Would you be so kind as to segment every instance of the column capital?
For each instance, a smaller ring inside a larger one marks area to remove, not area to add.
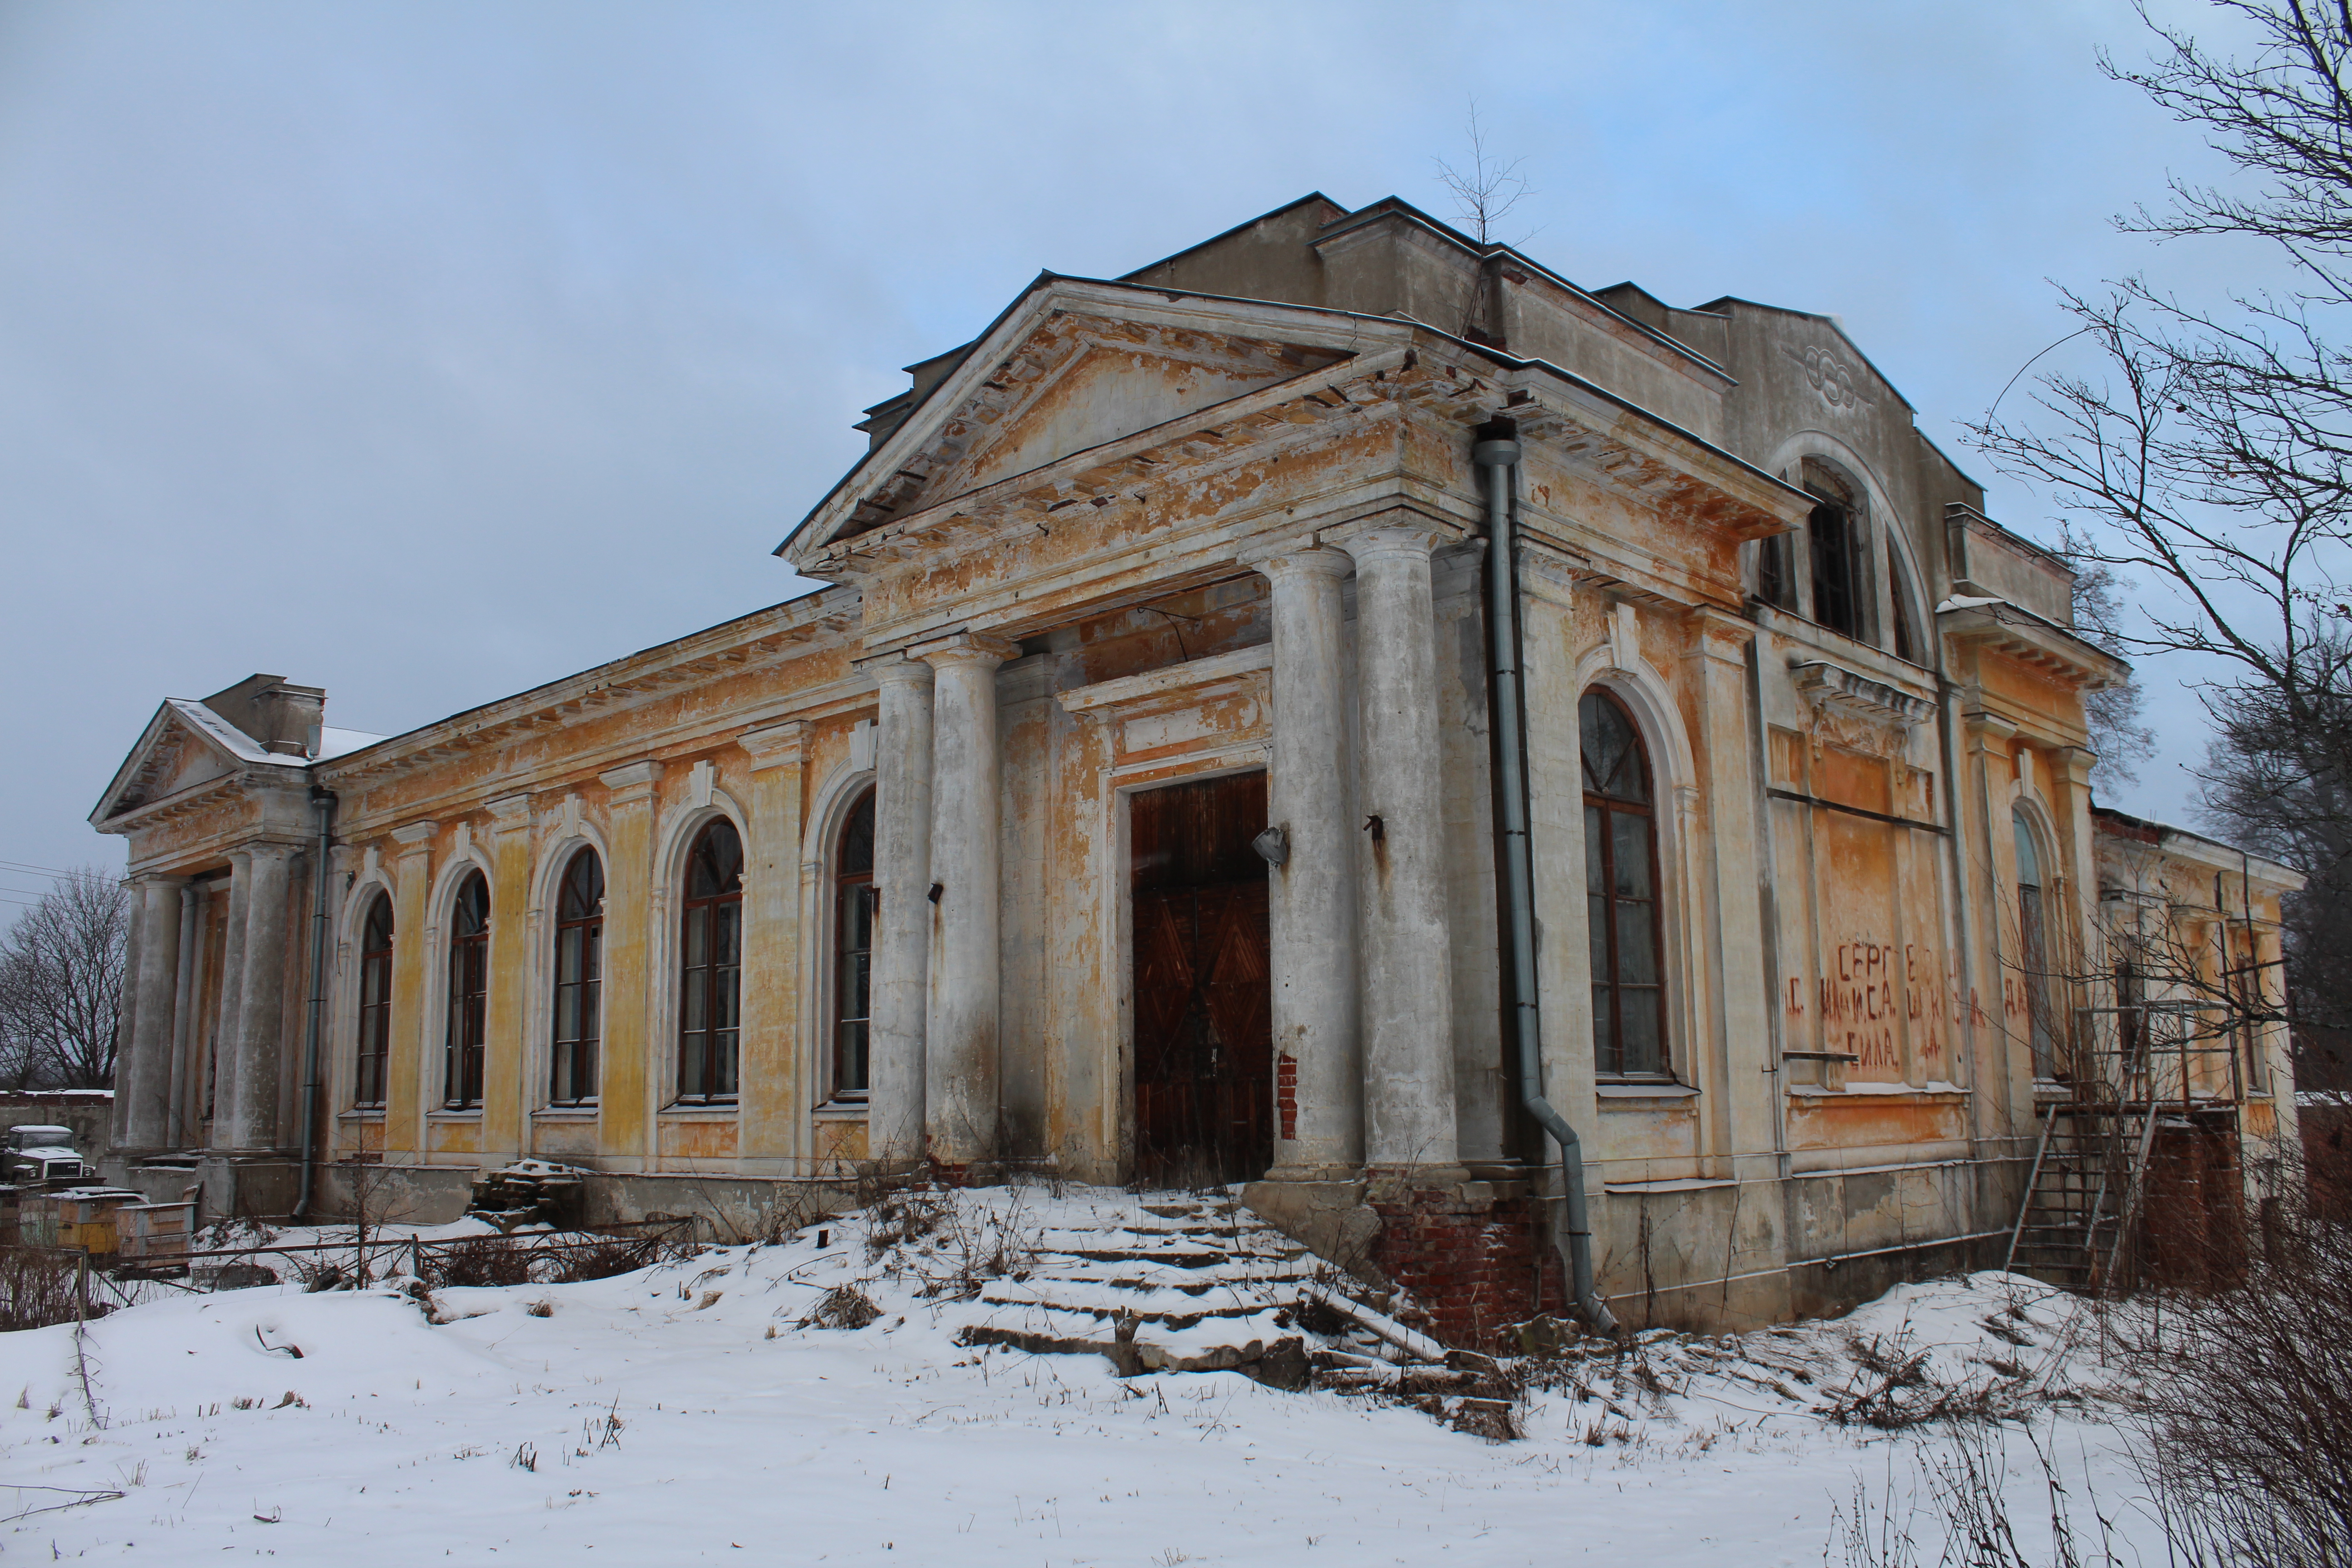
[[[1745,650],[1756,635],[1756,626],[1746,619],[1712,605],[1696,605],[1688,616],[1694,641],[1689,657],[1708,658],[1745,666]]]
[[[2071,785],[2086,788],[2089,784],[2093,769],[2098,760],[2097,753],[2084,747],[2066,746],[2049,749],[2048,753],[2053,773],[2063,775]]]
[[[1018,642],[985,633],[961,632],[909,647],[908,653],[937,668],[961,665],[984,665],[991,668],[1021,657]]]
[[[1435,522],[1406,514],[1390,513],[1335,542],[1339,547],[1352,556],[1359,564],[1379,558],[1413,558],[1427,560],[1443,540],[1446,531]]]
[[[528,793],[519,793],[489,800],[484,807],[493,821],[493,832],[501,834],[528,828],[530,825],[530,800]]]
[[[1340,580],[1354,572],[1354,558],[1344,549],[1321,543],[1317,537],[1303,541],[1293,541],[1268,550],[1245,553],[1242,563],[1276,584],[1287,578],[1323,576]]]
[[[403,857],[424,852],[438,831],[439,824],[436,821],[427,819],[405,824],[393,828],[390,835],[401,847]]]
[[[193,879],[184,875],[157,871],[139,871],[131,873],[122,879],[127,883],[138,885],[142,889],[184,886]]]
[[[852,667],[860,674],[871,677],[880,685],[889,686],[929,685],[934,675],[931,667],[904,651],[896,649],[852,659]]]
[[[752,757],[752,768],[755,773],[781,766],[798,765],[805,755],[806,723],[799,721],[788,721],[749,731],[739,737],[738,743]]]
[[[610,803],[615,805],[632,804],[650,798],[656,783],[663,773],[663,763],[648,759],[621,765],[600,773],[597,777],[611,791]]]
[[[2004,747],[2019,734],[2020,726],[2011,721],[1988,711],[1979,710],[1965,715],[1969,735],[1973,745],[1978,751],[1990,751]]]
[[[284,861],[292,859],[303,852],[304,846],[269,840],[258,840],[242,847],[244,851],[258,860]]]

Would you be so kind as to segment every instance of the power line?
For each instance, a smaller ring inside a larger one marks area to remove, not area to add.
[[[6,860],[0,860],[0,868],[20,871],[32,872],[53,877],[73,876],[73,871]]]

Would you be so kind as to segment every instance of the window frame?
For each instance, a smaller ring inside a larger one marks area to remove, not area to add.
[[[1608,991],[1608,1044],[1604,1048],[1599,1007],[1593,1009],[1591,1042],[1596,1077],[1607,1082],[1676,1082],[1668,994],[1662,819],[1658,807],[1658,776],[1648,739],[1632,708],[1606,687],[1595,685],[1580,694],[1578,723],[1580,794],[1585,813],[1586,877],[1585,900],[1589,953],[1605,957],[1606,977],[1597,970],[1588,977],[1596,1005],[1602,990]],[[1596,700],[1613,709],[1624,725],[1645,784],[1646,803],[1599,794],[1591,787],[1582,751],[1582,706]],[[1616,892],[1614,815],[1640,817],[1644,822],[1650,890],[1647,900],[1622,900]],[[1658,1058],[1654,1068],[1626,1068],[1622,998],[1628,984],[1654,993]],[[1618,905],[1622,902],[1646,902],[1654,982],[1623,981]],[[1593,953],[1591,905],[1598,898],[1610,917],[1601,922],[1599,953]],[[1597,872],[1592,861],[1596,840],[1590,813],[1600,811],[1601,828],[1597,837],[1601,858]],[[1606,892],[1592,891],[1596,881]]]
[[[449,934],[445,944],[445,1054],[441,1110],[471,1112],[481,1108],[486,1082],[488,1002],[490,977],[489,958],[492,906],[488,878],[478,865],[461,873],[448,908]],[[467,900],[479,889],[479,929],[467,931]]]
[[[381,1110],[387,1104],[391,1013],[397,928],[393,902],[387,891],[377,887],[366,904],[360,924],[357,1024],[355,1040],[352,1110]],[[374,945],[380,923],[383,945]],[[372,1064],[373,1095],[370,1095]]]
[[[2012,805],[2013,858],[2012,875],[2018,928],[2018,968],[2027,1010],[2027,1042],[2034,1078],[2045,1081],[2065,1081],[2069,1075],[2061,1056],[2062,1041],[2049,994],[2051,925],[2051,898],[2057,890],[2044,868],[2051,858],[2042,829],[2022,805]],[[2035,879],[2028,882],[2023,859],[2015,858],[2018,847],[2031,850]]]
[[[676,970],[678,981],[673,1104],[683,1106],[730,1107],[740,1102],[741,1052],[741,969],[744,854],[741,830],[731,818],[720,813],[697,827],[689,840],[680,873],[679,946]],[[707,842],[722,828],[735,840],[733,879],[710,895],[694,894],[694,879]],[[705,921],[705,938],[715,930],[728,937],[732,950],[728,961],[697,963],[697,918]],[[724,1054],[724,1073],[713,1070],[719,1055],[707,1037],[698,1055],[699,1074],[689,1074],[689,1041],[695,1036],[732,1037],[732,1049]],[[701,987],[702,1018],[730,1017],[729,1025],[692,1028],[697,984]]]
[[[827,1051],[829,1101],[859,1106],[866,1102],[871,1088],[871,1051],[872,952],[878,914],[878,890],[875,880],[874,854],[877,790],[870,783],[856,795],[833,836],[830,927]],[[862,870],[849,869],[849,837],[862,816],[866,824],[866,863]],[[853,1074],[845,1069],[845,1032],[853,1025],[859,1029],[860,1070]],[[865,944],[861,949],[850,946],[851,915],[863,905]],[[853,957],[864,958],[863,986],[857,985],[849,963]],[[862,992],[865,1006],[852,1016],[853,995]]]
[[[602,975],[607,886],[601,855],[593,844],[581,844],[567,858],[556,882],[550,976],[549,1065],[545,1088],[548,1106],[587,1109],[599,1103],[601,1087],[602,1005]],[[575,878],[585,866],[594,872],[593,910],[584,914],[569,913]],[[587,1027],[567,1039],[564,1036],[566,991],[576,988],[584,994]],[[586,953],[583,974],[566,979],[567,945],[575,940]],[[572,1093],[564,1094],[567,1065]]]

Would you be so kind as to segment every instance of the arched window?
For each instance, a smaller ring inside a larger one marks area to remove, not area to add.
[[[354,1102],[359,1107],[380,1107],[384,1103],[393,969],[394,916],[390,899],[379,891],[370,903],[362,927],[360,959],[360,1005]]]
[[[1595,1068],[1602,1076],[1657,1076],[1668,1072],[1657,892],[1659,883],[1650,765],[1638,731],[1624,708],[1605,691],[1588,691],[1580,703]]]
[[[597,1094],[598,1048],[601,1037],[601,959],[604,886],[600,858],[593,848],[583,847],[573,855],[563,874],[558,900],[555,942],[555,985],[550,1097],[552,1103],[579,1104],[593,1101]]]
[[[1916,665],[1927,665],[1924,639],[1915,627],[1909,579],[1890,539],[1888,552],[1893,621],[1893,651],[1898,658]]]
[[[833,1091],[836,1097],[862,1099],[868,1087],[871,962],[877,897],[874,882],[875,794],[869,789],[849,815],[841,830],[835,854]]]
[[[2018,910],[2020,986],[2030,1035],[2034,1075],[2048,1079],[2057,1076],[2056,1041],[2049,998],[2049,942],[2043,864],[2037,835],[2023,809],[2012,809],[2012,823],[2015,845]]]
[[[1858,489],[1827,464],[1808,458],[1801,466],[1802,488],[1817,500],[1808,521],[1812,585],[1813,620],[1824,627],[1853,638],[1868,640],[1868,616],[1866,613],[1868,536],[1864,505]]]
[[[459,887],[452,910],[448,968],[448,1001],[446,1035],[445,1104],[453,1108],[469,1108],[480,1105],[484,1078],[489,920],[489,896],[485,878],[479,870],[469,871]]]
[[[711,821],[696,838],[688,863],[683,922],[678,1100],[694,1101],[732,1100],[738,1092],[742,852],[737,829],[723,816]]]

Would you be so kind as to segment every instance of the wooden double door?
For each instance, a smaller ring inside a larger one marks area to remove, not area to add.
[[[1273,1157],[1270,982],[1267,868],[1250,842],[1265,826],[1266,779],[1262,771],[1164,787],[1130,796],[1137,1180],[1152,1184],[1195,1186],[1255,1179],[1264,1174]]]

